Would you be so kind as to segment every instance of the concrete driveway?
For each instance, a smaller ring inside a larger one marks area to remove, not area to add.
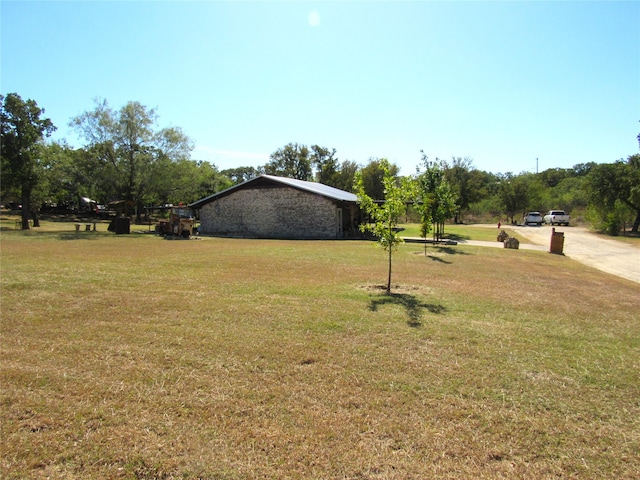
[[[556,232],[564,232],[564,252],[565,256],[602,271],[640,283],[640,248],[626,243],[596,235],[581,227],[563,227],[555,226]],[[505,228],[512,230],[522,237],[527,239],[534,245],[549,250],[550,245],[552,226],[509,226]],[[521,248],[525,247],[521,243]]]

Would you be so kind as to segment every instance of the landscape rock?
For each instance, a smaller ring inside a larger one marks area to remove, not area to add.
[[[505,230],[501,230],[497,237],[497,241],[500,242],[504,242],[509,236],[506,232]]]
[[[517,249],[519,249],[519,242],[517,238],[513,237],[508,237],[504,242],[504,248]]]

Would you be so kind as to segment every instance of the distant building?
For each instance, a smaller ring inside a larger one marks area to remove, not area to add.
[[[268,175],[261,175],[257,177],[195,202],[189,206],[199,211],[200,223],[199,232],[212,235],[249,238],[318,239],[340,239],[355,234],[356,228],[355,222],[358,211],[356,195],[324,184]]]

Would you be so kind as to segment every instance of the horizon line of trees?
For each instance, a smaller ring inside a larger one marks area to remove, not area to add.
[[[381,201],[385,199],[384,175],[399,178],[399,168],[385,159],[370,157],[364,166],[352,160],[340,160],[335,149],[319,146],[290,143],[274,151],[265,165],[258,167],[243,166],[221,170],[211,163],[192,159],[193,142],[179,127],[160,128],[156,111],[132,100],[119,109],[112,109],[106,100],[96,100],[93,108],[71,119],[69,123],[87,144],[81,148],[72,148],[64,142],[46,141],[56,128],[34,100],[24,100],[16,93],[0,95],[1,139],[0,192],[2,201],[22,204],[22,227],[29,228],[30,218],[37,227],[40,208],[44,205],[77,206],[80,198],[89,198],[105,204],[115,200],[130,205],[139,222],[145,206],[193,202],[262,174],[276,175],[321,183],[356,193],[355,179],[368,197]],[[438,233],[445,220],[461,222],[466,214],[515,222],[525,211],[543,211],[553,208],[584,211],[586,219],[598,230],[615,236],[624,224],[631,224],[633,233],[640,227],[640,153],[609,163],[580,163],[571,168],[551,168],[539,173],[492,173],[475,169],[471,157],[430,160],[422,150],[420,162],[411,178],[419,183],[422,194],[412,210],[418,218],[438,218],[433,234]],[[431,200],[436,197],[445,199],[436,206]],[[426,215],[425,204],[432,210]]]

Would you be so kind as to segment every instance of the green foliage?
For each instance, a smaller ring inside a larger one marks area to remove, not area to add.
[[[546,205],[551,205],[555,208],[563,209],[570,212],[578,208],[585,208],[588,202],[588,196],[585,189],[585,177],[571,176],[563,179],[555,186],[545,189],[544,194],[544,201]]]
[[[111,199],[115,193],[114,182],[109,181],[111,170],[103,170],[90,149],[73,149],[63,142],[54,142],[44,146],[42,154],[46,167],[46,178],[49,185],[47,196],[41,200],[49,204],[76,206],[79,197],[86,197],[97,200]]]
[[[339,166],[338,159],[335,157],[336,149],[329,150],[328,148],[321,147],[318,145],[311,145],[311,155],[310,157],[312,165],[317,169],[316,180],[320,183],[333,186],[339,173]]]
[[[312,179],[312,167],[309,149],[304,145],[300,145],[297,143],[290,143],[271,154],[269,163],[264,166],[265,174],[274,175],[308,181]]]
[[[256,177],[260,174],[259,170],[253,167],[248,166],[242,166],[234,168],[222,170],[220,173],[225,176],[231,180],[232,185],[236,185],[244,182]]]
[[[620,160],[611,164],[600,164],[591,169],[586,179],[589,196],[590,218],[593,226],[599,230],[608,232],[619,231],[620,226],[627,218],[634,216],[631,232],[637,232],[640,225],[640,155],[636,154],[628,157],[627,161]]]
[[[385,201],[389,193],[385,185],[385,174],[396,177],[400,169],[384,159],[373,158],[362,168],[354,161],[339,161],[335,150],[315,144],[309,147],[292,142],[273,153],[269,163],[261,167],[239,167],[220,171],[211,163],[191,160],[192,143],[179,128],[158,128],[156,111],[135,102],[129,102],[119,110],[112,109],[106,101],[97,101],[94,108],[72,119],[71,124],[86,141],[85,148],[74,149],[63,143],[45,144],[42,140],[55,129],[50,120],[41,118],[43,112],[33,100],[24,101],[14,92],[2,98],[2,156],[0,187],[3,201],[23,203],[23,227],[28,228],[30,215],[35,216],[41,203],[76,204],[79,197],[88,197],[102,203],[125,199],[133,200],[138,206],[168,203],[191,202],[256,176],[261,172],[314,181],[352,192],[358,181],[367,197],[379,202]],[[441,235],[445,219],[453,217],[456,223],[468,212],[479,218],[503,219],[504,212],[512,221],[527,210],[547,211],[552,208],[583,212],[589,204],[588,219],[600,231],[617,232],[622,225],[632,222],[632,230],[637,232],[640,225],[640,155],[636,154],[612,164],[580,163],[571,168],[551,168],[540,173],[494,174],[474,169],[470,157],[454,157],[448,162],[436,159],[437,171],[419,173],[422,191],[417,205],[409,210],[413,220],[423,223],[422,236],[434,231],[436,236]],[[450,199],[455,197],[455,208],[449,209]],[[432,175],[430,181],[420,175]]]
[[[334,178],[334,183],[328,185],[347,191],[352,192],[354,187],[354,183],[356,172],[358,171],[359,167],[357,163],[353,161],[345,160],[340,164],[339,168],[338,173]]]
[[[208,196],[216,192],[232,186],[233,182],[213,165],[208,162],[182,159],[173,162],[166,158],[162,158],[154,166],[155,171],[151,176],[152,182],[145,198],[145,204],[150,205],[177,204],[181,202],[187,204]]]
[[[290,143],[270,155],[271,160],[261,169],[267,174],[275,175],[309,181],[313,180],[323,184],[347,191],[353,191],[355,174],[359,167],[357,163],[348,160],[340,162],[336,156],[336,150],[316,145],[309,147],[295,143]],[[247,180],[259,174],[258,170],[252,169],[248,172],[242,169],[238,172],[234,169],[222,172],[231,176],[235,183]],[[313,171],[315,167],[315,175]]]
[[[515,220],[516,214],[521,213],[526,209],[529,201],[527,182],[520,176],[515,176],[510,172],[500,177],[499,190],[499,196],[503,207],[507,215],[513,224]]]
[[[585,216],[594,230],[601,233],[612,236],[618,236],[623,226],[633,221],[633,211],[620,202],[615,202],[613,206],[608,209],[604,209],[595,205],[591,205],[587,208]]]
[[[362,172],[356,173],[355,182],[355,189],[359,204],[363,211],[369,216],[370,222],[362,224],[360,228],[363,232],[368,231],[378,238],[378,243],[388,254],[388,278],[386,290],[390,294],[391,285],[392,253],[403,241],[396,230],[400,217],[405,214],[407,207],[407,202],[415,196],[415,185],[408,177],[399,178],[393,174],[393,170],[387,159],[382,159],[377,161],[379,168],[382,173],[382,179],[384,198],[384,202],[378,203],[366,193]]]
[[[0,135],[1,159],[0,165],[2,192],[3,196],[9,192],[20,192],[22,207],[22,229],[29,229],[29,214],[33,214],[37,226],[36,210],[31,208],[32,195],[39,185],[43,186],[43,174],[45,166],[42,161],[42,140],[56,129],[50,119],[41,117],[45,110],[40,108],[35,101],[30,99],[25,101],[16,93],[10,93],[6,97],[0,94],[0,117],[1,131]],[[44,194],[41,187],[40,196]]]
[[[420,216],[421,236],[426,239],[433,223],[434,240],[439,240],[443,238],[445,221],[455,215],[459,208],[456,195],[452,190],[446,176],[446,163],[441,161],[429,161],[427,155],[421,152],[424,171],[417,169],[415,207]]]
[[[462,216],[472,203],[476,202],[482,198],[486,184],[491,181],[490,175],[485,172],[480,172],[474,169],[472,164],[473,160],[469,157],[452,157],[451,163],[443,161],[442,163],[445,168],[445,176],[455,197],[455,208],[453,214],[455,223],[462,221]]]
[[[521,175],[522,180],[527,184],[527,204],[524,210],[540,211],[544,216],[544,212],[547,208],[544,199],[545,190],[539,177],[537,174],[529,173],[525,173]]]
[[[311,148],[311,161],[316,170],[315,180],[320,183],[347,191],[352,191],[356,172],[359,168],[357,163],[346,160],[341,163],[335,155],[336,149],[331,150],[314,144]]]
[[[96,102],[95,108],[72,119],[71,124],[88,143],[87,148],[96,159],[98,168],[103,174],[101,181],[113,184],[112,195],[135,202],[138,207],[138,221],[145,202],[154,197],[153,193],[154,183],[163,182],[157,177],[168,173],[161,166],[188,159],[193,146],[188,137],[177,127],[157,129],[157,115],[155,109],[150,109],[134,101],[129,102],[118,111],[113,110],[105,100]],[[102,186],[102,190],[108,191],[109,187]]]
[[[495,194],[482,198],[482,199],[470,205],[468,213],[476,217],[489,219],[492,221],[496,220],[497,221],[504,218],[503,211],[503,206],[499,197]]]
[[[368,164],[361,169],[360,172],[362,184],[366,195],[375,200],[384,200],[386,196],[384,180],[386,174],[393,177],[397,176],[399,171],[398,167],[394,164],[390,164],[387,159],[370,158]],[[384,171],[386,167],[388,171]]]

